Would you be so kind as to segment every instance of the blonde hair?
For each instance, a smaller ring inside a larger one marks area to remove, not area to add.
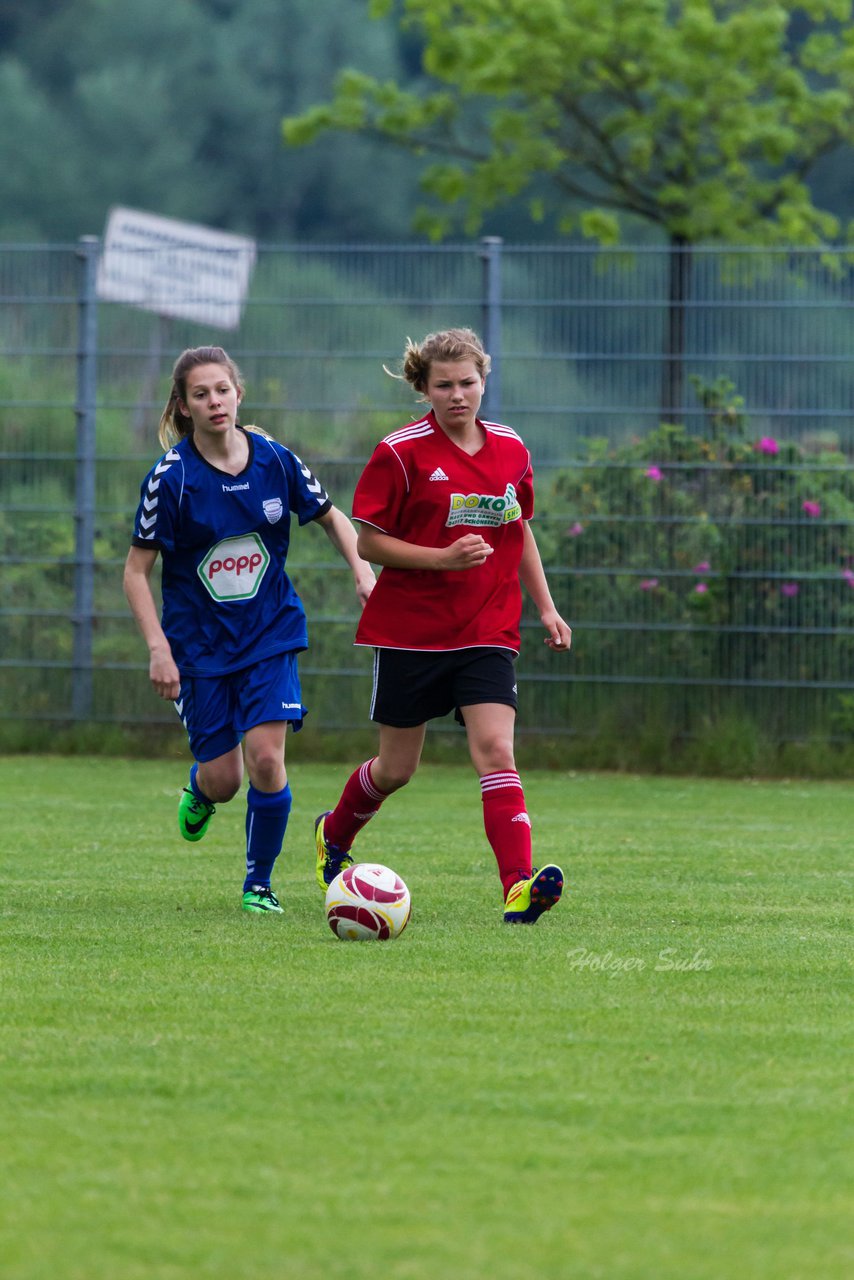
[[[472,361],[481,377],[485,378],[490,371],[491,361],[476,333],[468,328],[453,328],[448,330],[428,334],[420,344],[407,339],[401,363],[401,373],[395,373],[383,366],[384,370],[391,376],[407,382],[425,399],[431,366],[435,362],[456,362],[468,360]]]
[[[242,376],[236,364],[223,348],[216,346],[205,346],[184,350],[176,361],[172,373],[172,386],[169,398],[161,416],[158,433],[158,441],[165,450],[193,433],[193,420],[180,409],[179,401],[186,402],[186,390],[187,376],[193,369],[203,365],[214,364],[222,366],[240,394],[244,389]]]

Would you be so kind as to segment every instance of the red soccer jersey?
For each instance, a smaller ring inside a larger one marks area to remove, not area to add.
[[[533,515],[533,476],[529,451],[512,428],[478,420],[487,435],[478,453],[469,456],[444,433],[431,411],[422,419],[393,432],[377,445],[356,486],[352,518],[391,536],[422,546],[443,547],[468,533],[477,532],[495,548],[484,564],[465,570],[419,570],[384,567],[361,616],[356,635],[356,644],[410,650],[445,651],[480,646],[498,646],[518,652],[520,643],[521,591],[518,573],[523,546],[524,522]]]

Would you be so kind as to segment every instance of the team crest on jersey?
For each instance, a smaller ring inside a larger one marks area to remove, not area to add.
[[[255,533],[224,539],[209,550],[199,565],[197,571],[208,592],[216,601],[233,601],[250,599],[256,595],[270,562],[270,555],[260,537]]]
[[[267,520],[271,524],[278,522],[282,515],[284,509],[282,500],[278,498],[264,500],[262,503],[263,510]]]
[[[452,493],[446,527],[461,525],[496,527],[520,519],[522,514],[513,484],[508,484],[504,495],[492,495]]]

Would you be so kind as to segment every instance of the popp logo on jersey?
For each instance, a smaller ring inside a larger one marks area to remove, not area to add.
[[[517,500],[515,487],[508,483],[504,495],[492,495],[452,493],[450,497],[449,512],[446,522],[446,528],[463,524],[477,526],[490,526],[495,527],[521,518],[521,507]]]
[[[207,553],[199,565],[197,571],[206,588],[216,601],[243,600],[255,597],[270,561],[269,553],[257,533],[222,540]]]

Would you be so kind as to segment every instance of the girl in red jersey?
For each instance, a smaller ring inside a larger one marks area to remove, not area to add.
[[[360,557],[384,567],[358,623],[355,643],[375,648],[371,719],[379,724],[379,752],[352,773],[335,808],[316,819],[317,881],[323,890],[353,860],[350,851],[356,835],[389,795],[409,782],[419,764],[428,720],[454,712],[466,731],[471,759],[480,779],[486,835],[495,854],[504,894],[504,921],[532,924],[562,896],[563,872],[555,865],[532,870],[531,828],[513,752],[517,697],[514,663],[520,647],[521,582],[533,600],[546,632],[545,643],[559,653],[570,649],[572,631],[555,609],[530,524],[534,502],[531,456],[516,431],[477,417],[491,361],[476,334],[466,328],[428,335],[420,345],[407,341],[401,375],[430,406],[424,417],[390,434],[377,445],[357,484],[353,505]]]

